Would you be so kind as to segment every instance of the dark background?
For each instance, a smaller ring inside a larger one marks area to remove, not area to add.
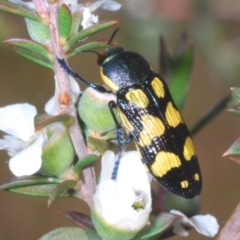
[[[115,39],[119,45],[130,50],[136,51],[145,56],[155,70],[158,71],[158,64],[159,36],[163,35],[171,51],[172,50],[180,33],[186,29],[188,36],[188,42],[194,46],[194,61],[190,89],[183,112],[186,123],[191,128],[205,111],[224,97],[230,94],[230,86],[240,86],[240,2],[235,0],[136,0],[122,0],[123,8],[116,13],[96,12],[101,20],[108,19],[120,19],[120,30]],[[223,226],[239,202],[240,196],[239,184],[240,178],[240,166],[221,156],[239,136],[240,118],[223,111],[222,113],[209,124],[199,133],[194,138],[203,177],[203,190],[201,196],[201,214],[211,214],[216,216],[221,227]],[[0,107],[19,102],[28,102],[37,106],[39,113],[43,112],[44,104],[54,93],[54,83],[52,71],[31,62],[14,53],[8,46],[2,43],[5,39],[16,37],[28,37],[23,19],[12,15],[0,12]],[[84,212],[88,212],[87,206],[79,200],[62,198],[49,209],[47,207],[47,199],[30,197],[0,191],[0,239],[7,240],[23,239],[28,240],[36,239],[51,230],[65,226],[74,226],[68,221],[55,213],[60,210],[74,210]],[[99,81],[99,70],[96,64],[96,55],[86,53],[75,57],[70,60],[71,66],[87,79],[95,82]],[[0,156],[0,183],[12,176],[8,168],[8,155],[2,150]],[[112,30],[107,30],[90,39],[108,39],[111,34]],[[191,230],[189,239],[208,239]],[[171,239],[183,239],[178,236]]]

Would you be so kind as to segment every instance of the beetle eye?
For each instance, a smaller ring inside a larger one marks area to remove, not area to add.
[[[98,59],[97,60],[97,64],[100,66],[102,66],[103,62],[108,58],[110,54],[109,55],[109,51],[107,51],[99,55]]]

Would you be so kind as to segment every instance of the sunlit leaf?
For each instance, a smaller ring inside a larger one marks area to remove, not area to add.
[[[1,10],[17,15],[37,21],[41,22],[41,18],[35,13],[34,12],[23,5],[18,4],[5,0],[0,0],[0,10]]]
[[[67,39],[69,35],[71,28],[72,22],[72,18],[71,13],[67,5],[63,4],[62,4],[59,9],[58,16],[58,22],[60,38],[63,39]]]
[[[91,27],[85,29],[81,31],[77,34],[69,39],[67,42],[67,46],[69,47],[71,46],[80,40],[85,39],[85,38],[90,36],[100,31],[104,30],[113,26],[119,23],[120,22],[116,20],[112,20],[112,21],[100,23]]]

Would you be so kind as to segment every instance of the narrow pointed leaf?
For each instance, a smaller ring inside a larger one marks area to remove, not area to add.
[[[73,189],[77,182],[73,180],[66,180],[57,185],[50,195],[48,201],[48,207],[54,203],[62,194],[67,192],[69,189]]]
[[[85,39],[85,38],[90,36],[100,31],[104,30],[113,26],[119,23],[117,20],[114,20],[112,21],[100,23],[97,25],[93,25],[95,26],[90,27],[79,32],[74,36],[70,38],[67,42],[67,46],[69,47],[71,46],[80,40]]]
[[[31,196],[43,197],[47,197],[51,195],[52,191],[56,188],[57,184],[40,184],[42,185],[37,185],[21,187],[13,188],[7,190],[14,193],[16,193]]]
[[[159,64],[159,69],[161,70],[160,73],[163,78],[166,82],[168,82],[170,78],[172,70],[171,65],[171,56],[169,52],[165,41],[163,37],[161,35],[160,39],[160,43]]]
[[[36,42],[30,40],[17,38],[13,38],[5,41],[4,42],[16,49],[21,49],[26,52],[27,52],[32,56],[37,57],[41,60],[43,59],[47,59],[47,61],[52,63],[54,60],[54,56],[49,53],[44,46]]]
[[[5,0],[0,0],[0,10],[1,10],[21,16],[25,18],[27,18],[40,22],[41,20],[41,18],[35,13],[34,12],[23,5],[21,5]]]
[[[61,114],[53,117],[46,114],[42,114],[42,115],[35,117],[34,122],[35,120],[35,126],[36,126],[35,130],[38,131],[44,127],[45,127],[50,124],[57,122],[61,122],[65,124],[68,128],[74,122],[74,118],[71,116],[67,114]]]
[[[176,214],[166,213],[162,213],[157,216],[151,216],[150,219],[151,224],[146,226],[140,231],[135,239],[149,239],[152,237],[160,235],[163,232],[171,226],[180,216],[174,215]]]
[[[231,146],[223,155],[223,156],[236,155],[240,155],[240,138],[236,140]]]
[[[189,85],[190,75],[192,69],[193,57],[193,52],[192,48],[190,48],[184,52],[179,58],[174,61],[172,67],[172,71],[168,84],[171,93],[173,97],[174,101],[180,110],[183,106],[188,89]]]
[[[76,35],[79,29],[80,23],[81,23],[82,13],[81,15],[80,11],[76,12],[72,15],[72,22],[71,29],[69,35],[69,36],[73,37],[72,36]]]
[[[28,186],[46,184],[59,184],[62,180],[58,178],[48,177],[44,177],[32,176],[28,177],[24,176],[26,177],[15,177],[7,181],[0,185],[0,189],[7,190],[9,190],[13,188],[23,187]]]
[[[88,138],[89,143],[93,145],[96,150],[101,154],[102,154],[107,150],[109,149],[109,145],[108,141],[104,140],[91,137]]]
[[[234,98],[236,105],[240,105],[240,88],[236,87],[232,87],[231,89],[233,98]]]
[[[70,50],[68,55],[71,56],[73,56],[81,52],[92,50],[100,48],[106,48],[107,46],[107,41],[94,41],[96,42],[91,42],[80,46],[75,48],[72,50]]]
[[[60,7],[58,15],[58,22],[60,37],[62,39],[67,39],[69,35],[71,28],[72,22],[72,18],[71,13],[67,5],[63,4]]]
[[[94,231],[90,230],[85,230],[80,228],[74,227],[64,227],[66,228],[62,228],[56,229],[46,234],[42,237],[41,236],[40,240],[79,240],[101,240],[100,236]]]
[[[237,105],[236,107],[227,108],[226,111],[238,116],[240,116],[240,109]]]
[[[48,52],[43,45],[40,44],[32,41],[31,40],[19,39],[10,39],[5,41],[8,44],[19,54],[28,59],[41,65],[51,68],[53,68],[54,57],[50,54]]]
[[[82,213],[74,211],[62,211],[64,212],[59,212],[58,214],[63,216],[67,218],[79,226],[84,229],[95,230],[95,228],[90,217]]]
[[[179,37],[174,50],[173,55],[173,62],[176,58],[177,60],[180,56],[181,58],[182,53],[183,55],[184,53],[187,49],[187,33],[185,32],[183,32]]]
[[[87,155],[77,162],[74,168],[74,171],[78,173],[85,167],[90,164],[96,162],[98,160],[98,156],[92,154],[88,154],[90,155]]]
[[[221,100],[204,114],[201,118],[191,130],[191,135],[194,135],[208,123],[220,113],[224,110],[231,100],[231,96],[227,96]]]

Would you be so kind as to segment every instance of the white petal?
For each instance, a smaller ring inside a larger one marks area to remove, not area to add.
[[[85,29],[91,26],[92,24],[91,19],[92,15],[89,8],[84,7],[83,9],[82,18],[81,27],[82,25],[83,29]]]
[[[35,173],[40,169],[42,162],[41,156],[42,154],[42,146],[44,141],[44,137],[43,134],[39,134],[37,139],[34,143],[17,154],[17,155],[10,159],[9,163],[9,167],[13,174],[18,177],[31,175]]]
[[[117,11],[121,8],[121,4],[117,2],[113,1],[107,1],[101,5],[100,10],[109,11]]]
[[[35,130],[34,125],[34,116],[35,116],[37,112],[35,106],[31,105],[27,103],[22,103],[24,104],[15,104],[0,108],[0,129],[5,132],[18,138],[24,141],[28,140],[29,139],[31,135],[33,135]]]
[[[4,135],[3,138],[5,139],[1,139],[0,142],[0,149],[5,149],[8,153],[8,155],[12,157],[16,155],[17,153],[21,151],[24,145],[24,142],[21,140],[13,136],[9,135]]]
[[[173,232],[177,234],[182,236],[187,236],[188,234],[186,235],[186,230],[180,225],[190,225],[194,227],[197,231],[203,235],[211,237],[214,237],[217,233],[219,229],[219,226],[217,222],[216,218],[211,215],[207,214],[208,215],[197,215],[190,218],[187,218],[184,214],[179,211],[175,210],[172,210],[169,212],[180,216],[182,217],[174,223],[174,227]]]
[[[121,182],[121,184],[123,184],[134,187],[135,190],[139,190],[147,188],[146,187],[146,185],[149,185],[149,180],[147,172],[143,165],[138,153],[138,152],[134,151],[130,151],[125,153],[124,153],[121,159],[117,175],[117,182]]]
[[[112,178],[112,174],[115,163],[115,154],[111,151],[107,151],[103,154],[102,159],[102,167],[100,177],[100,182],[104,181],[105,180],[110,180]]]
[[[124,229],[127,229],[131,231],[139,229],[145,226],[148,221],[148,218],[151,211],[151,196],[150,185],[146,170],[145,170],[137,152],[130,152],[124,153],[121,159],[117,175],[117,180],[115,181],[111,179],[116,157],[111,151],[107,151],[102,158],[102,163],[101,180],[97,188],[96,194],[94,196],[94,207],[99,214],[107,222],[113,226]],[[135,210],[133,206],[138,202],[143,208]]]
[[[214,237],[217,233],[219,229],[219,226],[217,222],[216,218],[211,215],[207,214],[208,215],[200,215],[194,216],[191,218],[192,222],[191,226],[192,225],[193,225],[197,231],[203,235],[211,237]]]

